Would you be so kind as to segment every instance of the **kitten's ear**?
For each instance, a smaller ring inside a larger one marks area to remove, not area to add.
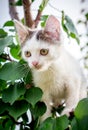
[[[20,22],[16,20],[14,20],[14,22],[18,36],[18,37],[20,41],[21,46],[22,45],[27,37],[29,33],[27,28]]]
[[[46,22],[46,26],[45,27],[44,32],[48,34],[46,35],[48,35],[52,38],[56,40],[59,40],[60,34],[60,23],[57,19],[57,18],[52,15],[50,15],[47,20]]]

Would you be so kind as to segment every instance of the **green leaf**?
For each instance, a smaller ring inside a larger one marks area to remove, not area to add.
[[[8,88],[3,91],[2,95],[2,99],[5,103],[10,102],[8,103],[13,104],[22,94],[23,96],[26,90],[23,83],[17,83],[14,85],[12,85]]]
[[[85,16],[88,21],[88,13],[86,13]]]
[[[47,108],[46,109],[46,105],[42,102],[38,102],[36,103],[34,108],[31,108],[31,111],[34,118],[35,119],[41,116],[45,113]]]
[[[63,29],[67,34],[68,36],[68,31],[65,25],[65,15],[63,10],[62,12],[62,18],[61,22]]]
[[[54,130],[65,130],[67,127],[68,129],[69,121],[67,117],[67,116],[64,115],[64,116],[59,117],[54,120],[53,129]]]
[[[54,121],[53,118],[50,117],[48,118],[42,123],[40,124],[42,125],[40,125],[38,130],[56,130],[54,129],[53,129],[53,125]],[[59,130],[59,129],[58,128],[58,130]]]
[[[27,84],[31,84],[32,85],[33,84],[33,80],[31,71],[27,72],[29,73],[24,77],[24,82]]]
[[[4,90],[7,86],[6,81],[0,79],[0,91]]]
[[[76,39],[77,43],[79,44],[80,43],[79,39],[75,34],[71,32],[69,35],[70,36],[75,39]]]
[[[45,22],[41,22],[41,27],[45,27]]]
[[[41,17],[41,21],[46,21],[48,17],[48,15],[42,15]]]
[[[22,0],[18,0],[15,4],[15,5],[20,6],[22,6]]]
[[[71,130],[87,130],[88,128],[88,116],[83,117],[82,119],[78,119],[74,118],[71,123]]]
[[[65,25],[68,30],[69,33],[71,37],[76,39],[78,43],[80,43],[78,33],[72,21],[69,16],[66,15],[65,17],[65,21],[66,21]],[[74,36],[73,37],[73,35],[74,35]]]
[[[78,33],[70,17],[66,15],[65,18],[66,23],[65,24],[68,30],[73,33],[77,35],[78,35]]]
[[[41,18],[41,22],[42,20],[41,25],[43,27],[44,27],[46,23],[46,21],[48,17],[48,15],[42,15]]]
[[[26,100],[33,105],[33,108],[34,106],[41,98],[43,93],[41,89],[37,87],[33,87],[31,88],[26,92],[25,97]]]
[[[70,17],[66,15],[65,17],[65,21],[66,21],[65,25],[68,30],[69,34],[74,34],[74,38],[73,35],[70,35],[71,37],[76,39],[79,44],[79,40],[78,33]]]
[[[78,128],[78,124],[76,119],[75,116],[71,122],[71,126],[72,130],[80,130]]]
[[[5,47],[6,47],[12,44],[13,43],[13,39],[12,36],[7,36],[7,37],[0,39],[0,56],[3,52]]]
[[[81,119],[86,116],[88,116],[88,98],[84,98],[86,99],[81,100],[78,104],[76,108],[74,113],[77,119]]]
[[[4,103],[1,98],[0,100],[0,114],[1,114],[6,111],[9,106],[9,104],[8,103]]]
[[[39,10],[42,12],[46,6],[49,0],[42,0],[42,2],[39,7]]]
[[[0,79],[7,81],[9,81],[9,80],[13,82],[16,80],[20,79],[24,77],[25,77],[29,70],[27,70],[29,69],[25,67],[25,65],[18,62],[11,62],[4,64],[0,70]]]
[[[27,124],[25,123],[29,122],[29,119],[27,113],[23,113],[25,114],[22,114],[22,118],[24,123]]]
[[[14,125],[12,120],[8,118],[6,118],[5,120],[4,118],[3,125],[3,126],[5,130],[10,130],[10,129],[14,130],[15,126],[16,125]],[[0,130],[2,130],[1,128]]]
[[[88,128],[88,116],[83,117],[81,120],[77,120],[78,126],[78,130],[87,130]]]
[[[4,27],[9,26],[7,27],[11,26],[14,26],[14,22],[11,20],[6,22],[5,23],[3,26]]]
[[[21,56],[19,55],[20,53],[20,47],[21,46],[17,45],[13,47],[11,47],[10,52],[12,56],[16,59],[19,59],[17,60],[21,59]]]
[[[32,0],[33,3],[35,0]]]
[[[88,128],[88,98],[84,98],[86,99],[82,99],[78,104],[75,110],[75,114],[74,112],[75,116],[75,117],[77,121],[78,126],[78,130],[80,129],[81,130],[87,130]]]
[[[66,130],[64,129],[68,128],[69,122],[68,118],[64,115],[64,116],[56,118],[51,118],[51,117],[46,119],[41,125],[40,125],[38,130]]]
[[[7,36],[9,34],[6,32],[2,29],[0,29],[0,38],[3,38]]]
[[[79,45],[80,42],[79,38],[78,33],[70,17],[64,14],[64,11],[62,11],[62,26],[64,30],[67,34],[69,36],[75,39],[76,39],[76,40]]]
[[[78,20],[77,24],[83,23],[83,21],[82,20]]]
[[[26,112],[27,112],[27,111],[29,107],[28,103],[24,100],[20,100],[22,101],[16,101],[13,105],[8,108],[9,114],[17,120],[18,116],[19,117]]]
[[[5,130],[5,128],[3,128],[3,125],[0,125],[0,130]],[[2,122],[4,121],[0,120],[0,124],[4,123]]]

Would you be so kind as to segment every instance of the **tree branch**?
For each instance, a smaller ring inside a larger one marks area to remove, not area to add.
[[[34,24],[35,28],[38,26],[42,13],[39,9],[38,12],[38,13],[34,22],[36,23]]]
[[[38,25],[43,11],[49,0],[42,0],[42,3],[40,4],[38,12],[36,17],[34,21],[32,18],[31,9],[31,0],[22,0],[23,5],[24,15],[25,25],[31,28],[36,28]],[[9,13],[11,17],[11,19],[17,19],[19,21],[21,20],[19,19],[15,4],[15,0],[9,0]]]
[[[39,7],[38,13],[35,20],[35,27],[37,27],[39,23],[42,13],[47,4],[49,0],[42,0],[42,1]]]
[[[32,19],[31,8],[31,4],[30,0],[23,0],[23,4],[24,12],[24,17],[26,26],[31,27],[29,28],[33,28],[34,22]]]
[[[13,4],[15,4],[15,0],[9,0],[9,13],[11,17],[12,20],[15,19],[19,20],[18,14],[16,8],[17,7]]]

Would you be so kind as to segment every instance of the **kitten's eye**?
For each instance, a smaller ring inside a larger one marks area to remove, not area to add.
[[[40,52],[40,54],[44,56],[48,54],[49,50],[47,49],[41,49]]]
[[[30,57],[31,55],[30,51],[25,51],[25,55],[26,57]]]

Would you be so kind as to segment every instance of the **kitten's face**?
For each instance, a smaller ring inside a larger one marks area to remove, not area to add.
[[[29,67],[30,65],[30,68],[35,70],[42,71],[46,70],[50,67],[53,62],[55,62],[55,61],[59,55],[59,50],[61,42],[60,29],[60,24],[58,20],[53,16],[51,15],[46,22],[46,26],[45,26],[44,30],[36,31],[34,31],[26,27],[19,22],[17,21],[15,21],[15,26],[17,31],[21,46],[22,52],[22,57],[23,57],[26,62],[27,60]]]
[[[37,39],[35,34],[31,39],[27,40],[25,44],[22,48],[22,57],[23,57],[25,61],[27,61],[30,68],[34,70],[43,71],[48,69],[51,65],[57,58],[59,54],[57,51],[57,45],[54,45],[44,41],[40,40]]]

